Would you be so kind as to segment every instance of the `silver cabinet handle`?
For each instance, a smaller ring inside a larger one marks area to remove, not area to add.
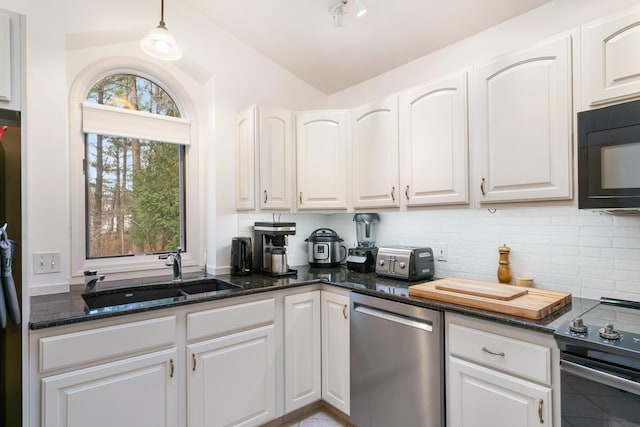
[[[347,319],[346,308],[347,310],[347,304],[345,304],[342,311],[344,318],[345,319]]]
[[[485,190],[485,178],[482,178],[480,187],[482,195],[484,196],[486,195]]]
[[[264,203],[266,204],[268,200],[268,194],[266,190],[264,190]]]
[[[172,359],[170,359],[170,378],[173,378],[174,374],[175,367],[174,364],[174,360]]]
[[[301,191],[299,194],[299,200],[300,206],[303,202],[303,195]]]
[[[391,193],[392,201],[395,202],[395,187],[392,187]]]
[[[487,353],[492,355],[504,357],[505,355],[505,353],[503,352],[495,352],[490,350],[485,347],[482,347],[482,350]]]
[[[405,194],[406,200],[410,200],[409,193],[409,187],[410,189],[409,185],[406,185],[405,192]]]
[[[542,416],[543,404],[543,400],[541,399],[540,398],[538,408],[538,413],[540,425],[544,423],[543,414]]]
[[[192,353],[192,371],[195,371],[196,369],[196,357],[194,353]]]

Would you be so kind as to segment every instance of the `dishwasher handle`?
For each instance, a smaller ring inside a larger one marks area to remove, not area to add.
[[[394,313],[359,304],[354,304],[354,311],[360,313],[407,326],[419,329],[429,332],[433,332],[433,326],[432,322],[425,320],[419,320],[421,321]]]

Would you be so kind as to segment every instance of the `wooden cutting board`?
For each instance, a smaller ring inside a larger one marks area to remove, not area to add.
[[[414,285],[409,287],[409,296],[432,299],[495,312],[537,320],[545,317],[571,302],[571,293],[546,290],[534,288],[521,289],[510,285],[456,278],[448,278]]]

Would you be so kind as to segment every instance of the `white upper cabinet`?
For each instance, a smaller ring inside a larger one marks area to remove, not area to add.
[[[398,98],[394,96],[382,102],[363,106],[352,110],[352,147],[353,159],[352,163],[353,205],[354,209],[365,208],[374,208],[395,207],[399,206],[398,181]]]
[[[527,50],[507,56],[476,69],[474,78],[477,102],[475,119],[477,144],[476,162],[478,174],[473,185],[479,192],[479,203],[563,199],[570,199],[572,195],[572,127],[571,36],[564,35]]]
[[[20,110],[20,68],[21,64],[20,19],[18,15],[6,11],[0,10],[0,108],[15,110]]]
[[[294,160],[293,143],[292,115],[290,111],[278,108],[266,107],[259,107],[258,111],[259,121],[258,131],[259,171],[259,187],[260,208],[267,210],[291,210],[293,193],[293,164]]]
[[[468,203],[468,142],[467,109],[467,75],[465,71],[439,81],[405,91],[400,96],[400,143],[401,195],[404,206],[419,206],[462,203]]]
[[[581,55],[582,67],[583,107],[587,108],[601,104],[640,95],[640,57],[637,53],[640,45],[640,10],[636,9],[634,12],[617,15],[599,20],[582,26],[582,42]]]
[[[348,127],[348,111],[308,111],[298,113],[296,117],[297,155],[297,209],[302,210],[345,210],[348,206],[348,160],[349,140],[347,131]]]
[[[236,122],[236,209],[241,210],[251,210],[255,209],[255,152],[256,147],[255,142],[255,122],[256,106],[251,106],[238,114]]]

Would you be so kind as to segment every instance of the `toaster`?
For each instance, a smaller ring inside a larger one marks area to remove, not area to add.
[[[430,279],[434,276],[434,258],[432,249],[427,247],[397,246],[385,246],[378,249],[376,261],[376,273],[381,276],[385,276],[412,281]]]

